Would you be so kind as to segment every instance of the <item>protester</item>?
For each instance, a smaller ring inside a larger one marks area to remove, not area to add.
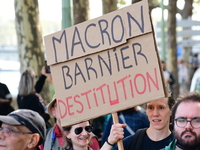
[[[125,124],[127,125],[125,129],[124,130],[124,137],[135,134],[135,133],[138,129],[145,128],[149,127],[149,121],[147,116],[146,113],[143,112],[137,109],[137,107],[134,107],[118,112],[119,123]],[[112,117],[110,117],[104,129],[102,139],[102,144],[105,142],[109,135],[109,132],[113,123],[113,121]]]
[[[175,139],[167,146],[166,146],[165,150],[200,150],[200,94],[196,93],[190,93],[190,94],[183,96],[179,98],[177,103],[174,106],[172,111],[172,115],[174,131]]]
[[[150,122],[150,127],[146,129],[142,129],[138,130],[135,134],[125,138],[123,141],[124,149],[127,150],[159,150],[163,148],[171,142],[174,138],[173,134],[170,130],[169,126],[170,120],[171,111],[172,107],[175,102],[175,100],[171,97],[167,98],[165,98],[147,103],[146,110],[147,115]],[[116,146],[114,149],[118,149]]]
[[[200,54],[196,53],[196,55],[195,53],[192,59],[192,67],[193,71],[192,69],[192,76],[195,72],[199,67],[200,61],[199,63],[198,55]]]
[[[63,131],[61,124],[60,116],[58,106],[57,108],[56,97],[54,94],[52,101],[48,104],[48,113],[54,117],[56,121],[54,127],[48,129],[47,131],[47,135],[46,140],[44,144],[44,150],[56,150],[60,149],[61,150],[65,147],[67,146],[65,134],[64,136]],[[91,142],[90,147],[94,150],[99,150],[100,148],[97,137],[92,133],[91,136]]]
[[[12,96],[6,84],[0,83],[0,115],[6,115],[13,111],[14,109],[11,105],[12,100]]]
[[[20,109],[12,112],[6,116],[2,115],[0,117],[0,145],[0,149],[3,150],[39,150],[38,146],[43,143],[45,139],[46,131],[45,123],[42,117],[36,112],[31,110],[25,109]]]
[[[106,116],[101,116],[94,119],[93,119],[92,123],[93,122],[92,124],[93,128],[93,133],[97,136],[99,144],[100,146],[101,144],[102,136],[105,125],[107,121],[108,120],[106,120],[108,115],[104,115]]]
[[[43,66],[41,71],[41,75],[40,75],[38,80],[36,81],[35,86],[35,91],[36,93],[40,93],[42,90],[46,80],[48,81],[49,85],[50,96],[53,97],[54,93],[55,93],[54,90],[52,82],[52,80],[51,71],[50,73],[48,68],[47,70],[45,66]]]
[[[58,149],[62,150],[63,148],[66,144],[66,139],[64,135],[63,134],[62,128],[61,125],[60,117],[56,101],[56,96],[54,95],[52,100],[48,105],[48,113],[55,118],[55,125],[52,127],[48,129],[47,130],[47,135],[46,140],[44,144],[44,150],[58,150]]]
[[[17,99],[18,108],[21,109],[29,109],[33,110],[37,112],[42,116],[46,123],[47,127],[48,127],[49,124],[48,121],[50,119],[50,115],[46,113],[45,112],[45,107],[43,103],[43,101],[41,101],[41,99],[37,94],[35,91],[35,81],[36,79],[34,73],[29,69],[28,69],[22,74],[19,85],[19,90],[18,94]]]
[[[169,84],[169,89],[173,94],[173,86],[175,83],[175,79],[171,72],[167,70],[167,66],[165,61],[161,61],[161,63],[162,67],[165,80],[166,83]]]
[[[187,93],[188,92],[188,88],[186,87],[188,87],[189,79],[187,65],[185,60],[181,59],[180,59],[178,63],[178,75],[179,87],[179,91],[180,95],[184,93]]]
[[[91,137],[92,129],[91,123],[90,121],[86,121],[84,122],[67,127],[63,127],[64,133],[67,139],[67,145],[66,150],[92,150],[89,146],[90,141]],[[111,150],[113,146],[116,142],[124,137],[123,135],[124,133],[122,128],[126,126],[125,124],[114,124],[111,129],[110,135],[109,136],[106,142],[102,147],[101,150]]]

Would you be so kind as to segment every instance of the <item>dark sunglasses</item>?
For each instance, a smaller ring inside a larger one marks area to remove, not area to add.
[[[75,128],[74,131],[76,135],[78,135],[82,133],[83,129],[83,127],[77,127],[79,128]],[[92,133],[92,126],[85,126],[84,128],[86,132],[90,133],[91,131]]]

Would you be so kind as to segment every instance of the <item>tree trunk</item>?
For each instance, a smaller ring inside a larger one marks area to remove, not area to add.
[[[73,11],[74,21],[74,25],[85,21],[90,19],[89,14],[89,0],[73,0]]]
[[[102,6],[103,10],[103,14],[105,14],[116,10],[119,8],[117,6],[118,0],[102,0],[102,2],[103,8]]]
[[[192,51],[192,47],[190,47],[186,46],[188,47],[183,47],[183,59],[186,60],[187,60],[188,75],[189,83],[187,83],[187,89],[189,92],[192,77],[193,75],[193,69],[191,64],[192,64],[191,58],[193,57],[192,54],[191,49]],[[194,0],[185,0],[185,4],[183,10],[181,10],[181,13],[180,13],[182,17],[182,19],[189,19],[187,18],[192,16],[193,5],[192,7],[193,1]],[[190,37],[187,37],[183,38],[183,40],[190,39],[192,38]],[[184,29],[187,30],[192,27],[188,27],[190,28],[183,28],[184,31]]]
[[[176,46],[177,48],[176,39],[176,15],[177,11],[176,7],[177,0],[169,0],[169,4],[168,9],[169,13],[168,14],[168,25],[167,23],[168,29],[168,57],[167,62],[169,70],[170,70],[175,78],[175,83],[173,87],[173,97],[176,99],[178,97],[179,93],[178,73],[177,64],[177,51]]]
[[[160,5],[156,0],[155,0],[148,0],[149,9],[150,15],[152,11],[154,8],[161,6]],[[132,4],[138,2],[142,0],[140,0],[132,0]]]
[[[39,16],[38,1],[36,0],[15,0],[15,5],[16,25],[16,29],[18,44],[18,48],[20,64],[20,71],[21,73],[27,69],[29,67],[33,69],[38,77],[41,73],[41,70],[44,65],[44,48],[42,42],[42,37],[41,28],[39,22]],[[46,94],[41,94],[45,101],[49,99],[48,92],[49,91],[47,85],[43,88],[42,92]]]

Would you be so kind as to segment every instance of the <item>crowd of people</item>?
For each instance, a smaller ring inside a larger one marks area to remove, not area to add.
[[[82,122],[69,126],[61,126],[61,122],[59,110],[57,103],[57,99],[55,93],[49,104],[45,104],[43,99],[39,96],[49,72],[47,76],[44,67],[42,71],[43,73],[37,80],[33,71],[28,69],[22,73],[19,85],[19,92],[17,98],[18,109],[15,110],[11,105],[12,97],[6,85],[1,82],[0,87],[0,109],[0,132],[0,150],[112,150],[120,149],[117,144],[121,139],[124,149],[125,150],[200,150],[200,93],[188,93],[179,97],[175,100],[171,94],[164,98],[148,102],[142,106],[137,106],[118,112],[119,122],[120,123],[114,124],[111,116],[104,116],[103,122],[99,122],[95,124],[95,119]],[[162,62],[164,74],[169,84],[175,82],[168,72],[167,74],[165,62]],[[51,117],[55,122],[52,126],[47,122]],[[94,131],[98,128],[98,132]]]

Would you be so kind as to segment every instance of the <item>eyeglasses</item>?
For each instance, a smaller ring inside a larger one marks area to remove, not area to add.
[[[0,131],[2,131],[3,135],[6,137],[10,137],[11,133],[12,132],[16,133],[29,134],[34,134],[30,132],[18,131],[8,128],[4,128],[0,127]]]
[[[74,131],[76,135],[78,135],[82,133],[83,129],[83,127],[77,127],[79,128],[75,128]],[[85,126],[84,128],[86,132],[90,133],[91,131],[92,133],[92,126]]]
[[[189,121],[187,119],[183,118],[176,118],[178,119],[174,119],[176,123],[177,126],[181,128],[183,128],[188,124],[186,123],[190,122],[190,125],[194,128],[200,128],[200,118],[196,118],[192,119]]]

